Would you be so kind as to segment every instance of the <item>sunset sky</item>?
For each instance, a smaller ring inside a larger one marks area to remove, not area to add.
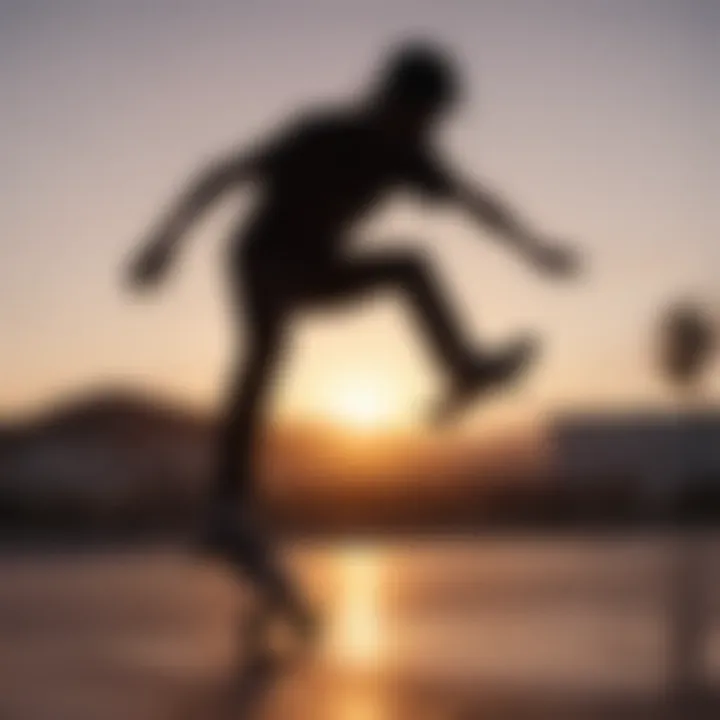
[[[35,407],[62,392],[110,382],[138,383],[204,405],[215,403],[231,353],[230,325],[219,255],[236,214],[248,207],[250,193],[218,210],[197,231],[174,278],[156,297],[130,298],[120,285],[123,260],[191,174],[208,159],[277,127],[286,113],[313,102],[354,97],[374,71],[387,45],[408,36],[433,36],[456,52],[465,67],[472,93],[467,107],[448,125],[444,145],[456,164],[504,193],[543,229],[577,243],[588,255],[589,273],[583,282],[555,285],[534,275],[455,212],[423,209],[406,199],[382,207],[361,234],[357,250],[397,237],[431,253],[472,337],[493,341],[527,328],[539,330],[547,345],[543,361],[522,393],[494,405],[486,418],[525,416],[564,404],[658,402],[664,395],[648,357],[658,307],[669,299],[692,291],[720,305],[720,82],[720,2],[703,0],[271,0],[0,0],[0,416]],[[282,411],[293,415],[376,414],[390,420],[416,417],[438,390],[437,377],[400,304],[387,297],[357,309],[309,319],[298,326],[277,397]]]

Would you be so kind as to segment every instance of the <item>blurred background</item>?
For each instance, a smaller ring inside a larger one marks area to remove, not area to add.
[[[357,234],[356,251],[402,241],[431,255],[470,335],[498,342],[522,328],[536,329],[545,342],[542,366],[523,390],[480,406],[456,427],[437,434],[422,418],[441,389],[401,304],[391,295],[332,314],[308,316],[296,328],[259,457],[267,513],[288,538],[287,557],[326,618],[327,637],[312,659],[264,692],[257,716],[275,719],[717,717],[720,664],[720,589],[712,572],[720,555],[720,377],[712,350],[719,315],[720,218],[713,212],[720,183],[720,88],[718,84],[720,6],[712,0],[519,0],[466,2],[285,0],[0,0],[0,193],[0,718],[113,718],[250,717],[226,699],[227,677],[247,589],[230,573],[187,550],[207,494],[218,403],[229,369],[232,329],[220,265],[228,234],[253,197],[222,206],[199,229],[179,272],[159,298],[137,300],[122,289],[122,271],[129,252],[198,166],[281,125],[287,114],[318,102],[352,99],[372,75],[388,47],[408,37],[430,37],[455,52],[467,75],[469,102],[447,125],[443,148],[458,166],[506,194],[543,228],[569,238],[588,256],[583,283],[549,286],[485,238],[463,216],[398,197],[379,208]]]

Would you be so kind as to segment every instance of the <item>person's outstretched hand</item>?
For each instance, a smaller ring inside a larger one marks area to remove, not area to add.
[[[569,247],[543,241],[536,245],[532,252],[532,261],[539,270],[550,276],[560,278],[572,278],[578,276],[581,271],[580,256],[575,250]]]
[[[130,287],[136,290],[150,289],[159,285],[166,275],[171,264],[173,253],[172,245],[161,239],[157,239],[144,246],[136,256],[132,258],[129,266],[127,279]]]

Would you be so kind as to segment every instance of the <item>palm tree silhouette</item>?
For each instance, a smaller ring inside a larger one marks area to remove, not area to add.
[[[669,690],[684,711],[703,697],[703,667],[706,595],[704,581],[707,574],[707,563],[702,534],[691,530],[680,530],[677,534],[671,565],[669,594],[672,602],[669,629]],[[715,351],[715,325],[708,309],[701,302],[685,300],[671,305],[662,316],[659,359],[662,371],[675,391],[677,399],[677,419],[676,476],[673,483],[676,488],[688,481],[693,468],[692,445],[685,436],[686,432],[692,432],[692,424],[687,420],[691,410],[703,403],[703,382]]]
[[[690,301],[683,301],[671,305],[666,311],[662,320],[661,333],[661,364],[663,372],[679,392],[681,399],[687,402],[698,389],[712,358],[715,347],[715,329],[712,316],[703,304]]]

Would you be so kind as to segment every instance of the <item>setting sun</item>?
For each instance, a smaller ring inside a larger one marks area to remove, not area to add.
[[[333,418],[343,423],[359,428],[367,429],[386,425],[392,422],[398,410],[386,388],[367,383],[363,384],[358,383],[350,386],[338,389],[330,401],[328,409]]]

